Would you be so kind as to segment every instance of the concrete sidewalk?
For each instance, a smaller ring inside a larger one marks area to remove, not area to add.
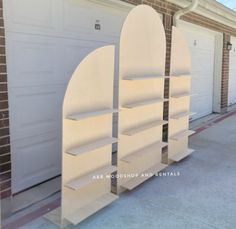
[[[190,138],[190,147],[196,150],[192,155],[179,163],[170,165],[164,172],[172,172],[172,176],[155,177],[141,185],[133,191],[124,193],[116,202],[94,215],[76,227],[71,226],[67,228],[94,229],[155,229],[232,229],[236,228],[236,115],[233,115],[209,128]],[[59,228],[42,217],[22,227],[22,229],[53,229]]]

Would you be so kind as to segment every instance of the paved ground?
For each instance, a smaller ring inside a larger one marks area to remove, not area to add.
[[[236,114],[190,138],[190,147],[196,150],[191,156],[179,163],[169,166],[165,171],[180,173],[180,176],[156,177],[151,179],[131,192],[124,193],[119,200],[91,217],[78,226],[69,228],[92,229],[162,229],[232,229],[236,228]],[[20,228],[22,229],[53,229],[59,228],[42,217]]]

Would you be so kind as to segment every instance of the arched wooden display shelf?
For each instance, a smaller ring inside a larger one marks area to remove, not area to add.
[[[118,196],[111,193],[111,180],[106,177],[118,169],[111,164],[112,159],[112,144],[117,142],[117,139],[112,137],[112,114],[118,111],[113,108],[113,91],[114,69],[114,46],[106,46],[96,50],[87,56],[80,64],[75,71],[70,81],[65,94],[63,109],[63,133],[62,156],[62,197],[61,210],[62,226],[69,222],[75,225],[105,206],[116,200]]]
[[[125,21],[122,30],[120,39],[119,78],[119,115],[118,134],[119,138],[118,147],[118,173],[120,176],[139,175],[134,177],[118,178],[118,193],[128,189],[129,191],[146,180],[153,174],[163,169],[166,165],[162,164],[162,148],[168,144],[162,141],[162,126],[168,122],[163,120],[164,84],[166,42],[164,29],[159,16],[153,8],[145,5],[141,5],[136,7],[130,12]],[[147,177],[141,175],[145,173],[150,173]]]
[[[189,116],[195,114],[189,111],[190,106],[191,86],[191,59],[188,46],[186,41],[183,35],[179,29],[175,27],[172,27],[172,36],[171,59],[170,84],[169,115],[169,126],[168,133],[169,137],[168,158],[172,161],[179,161],[187,156],[195,150],[188,149],[188,137],[195,132],[190,130],[189,129]]]

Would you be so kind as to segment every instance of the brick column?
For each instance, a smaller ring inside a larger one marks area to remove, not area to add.
[[[227,111],[228,101],[228,92],[229,74],[229,52],[231,52],[227,50],[227,44],[230,40],[230,35],[225,33],[224,32],[223,41],[223,50],[222,67],[222,76],[221,93],[221,109],[222,113],[226,112]]]
[[[168,76],[170,75],[170,67],[171,53],[171,49],[172,31],[172,15],[168,14],[164,14],[163,17],[163,22],[165,30],[166,36],[166,62],[165,71],[165,75]],[[164,106],[163,117],[164,120],[168,120],[169,110],[169,102],[167,101],[168,102],[164,102]],[[165,79],[165,87],[164,96],[165,98],[169,98],[169,79]],[[163,139],[164,141],[168,141],[168,124],[163,126]]]
[[[2,0],[0,0],[0,193],[1,199],[11,195],[11,163],[10,146],[9,121],[8,98],[7,74],[6,64],[5,41],[5,33],[3,15],[3,4]]]

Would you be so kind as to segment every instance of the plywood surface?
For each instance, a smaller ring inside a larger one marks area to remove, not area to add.
[[[168,143],[160,141],[155,143],[142,148],[136,151],[131,153],[127,156],[123,158],[121,158],[121,160],[126,162],[128,163],[132,163],[132,161],[134,161],[141,157],[144,157],[148,155],[148,153],[157,152],[159,151],[157,150],[164,148],[162,147],[168,146]]]
[[[195,151],[192,149],[188,149],[182,152],[178,153],[177,153],[174,155],[169,157],[169,159],[173,160],[174,161],[178,162],[188,156]]]
[[[80,155],[84,153],[89,152],[96,149],[100,148],[104,146],[112,144],[117,142],[119,140],[116,138],[109,137],[105,138],[102,138],[88,143],[84,145],[83,145],[70,149],[67,150],[66,153],[77,156],[78,155]]]
[[[88,217],[95,213],[99,210],[105,207],[110,204],[117,199],[118,199],[118,196],[111,193],[108,193],[104,195],[93,201],[93,203],[87,205],[79,209],[75,212],[67,217],[65,218],[69,221],[74,225],[76,225]]]
[[[133,189],[144,182],[145,181],[150,178],[156,174],[160,171],[167,167],[167,165],[165,164],[159,163],[157,164],[156,164],[150,168],[149,168],[144,171],[140,172],[138,176],[122,184],[122,187],[127,188],[125,189],[131,190]]]
[[[148,122],[134,127],[126,130],[124,132],[123,130],[123,135],[127,135],[130,136],[137,134],[139,134],[141,132],[152,129],[153,128],[159,126],[161,126],[168,123],[167,121],[161,120],[156,120],[154,121]]]
[[[111,165],[112,143],[118,142],[112,135],[112,116],[117,110],[113,108],[113,92],[114,70],[114,46],[105,46],[94,51],[87,56],[78,66],[73,74],[66,91],[63,107],[63,132],[62,155],[62,202],[61,206],[62,216],[62,222],[64,223],[66,219],[75,224],[79,222],[110,202],[111,202],[110,194],[111,180],[104,176],[117,170]],[[103,176],[106,178],[102,179],[93,179],[93,176]]]
[[[191,85],[191,66],[190,55],[187,43],[183,35],[178,28],[174,27],[172,29],[172,43],[171,60],[170,83],[169,92],[170,96],[169,105],[169,129],[168,127],[169,142],[168,153],[169,159],[178,158],[173,161],[178,161],[177,159],[181,157],[187,156],[188,148],[188,138],[193,132],[189,130],[189,116],[194,114],[189,111],[190,107]]]
[[[92,111],[91,111],[75,114],[68,115],[67,118],[73,120],[77,121],[80,120],[84,119],[98,116],[107,114],[116,113],[119,111],[117,109],[113,109],[107,108],[105,109],[98,110]]]
[[[134,108],[148,105],[152,104],[161,103],[167,100],[163,98],[149,98],[151,99],[146,99],[141,101],[137,101],[135,102],[129,103],[122,105],[123,108],[127,108],[131,109]]]
[[[110,174],[116,171],[117,169],[116,167],[111,165],[106,165],[108,166],[104,166],[101,168],[99,168],[89,173],[79,177],[64,185],[67,187],[72,189],[76,191],[77,190],[82,188],[92,182],[98,177],[101,176],[105,177],[105,176]]]
[[[162,120],[163,116],[164,88],[165,72],[165,62],[166,42],[164,29],[159,16],[154,9],[145,5],[141,5],[136,7],[130,12],[125,21],[121,32],[119,58],[119,115],[118,136],[119,140],[118,145],[118,173],[125,174],[138,173],[152,167],[158,163],[161,163],[162,157],[161,153],[162,147],[156,145],[157,149],[144,155],[144,150],[149,150],[149,146],[162,141],[162,127],[166,122]],[[126,189],[130,189],[139,183],[145,181],[137,180],[135,181],[131,178],[126,178],[122,179],[118,179],[118,193]],[[132,182],[131,186],[126,182]],[[127,161],[132,161],[132,163],[127,163]]]

